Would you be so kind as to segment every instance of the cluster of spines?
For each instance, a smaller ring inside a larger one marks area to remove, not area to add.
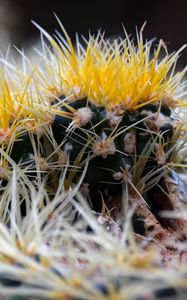
[[[152,58],[151,55],[152,49],[154,52],[153,41],[143,43],[142,29],[137,36],[137,46],[126,33],[125,39],[114,40],[111,44],[100,32],[96,37],[90,36],[88,40],[85,40],[85,47],[83,47],[77,38],[76,50],[73,45],[64,28],[62,27],[66,40],[58,34],[55,40],[40,28],[41,32],[50,42],[52,49],[42,40],[42,47],[43,51],[38,51],[39,57],[39,64],[36,66],[23,55],[24,68],[23,71],[17,69],[17,67],[5,62],[5,74],[1,80],[1,126],[0,131],[2,144],[8,144],[11,135],[15,138],[20,135],[20,132],[31,131],[35,132],[39,131],[41,125],[49,125],[55,120],[55,115],[71,117],[74,125],[82,127],[89,117],[91,118],[91,112],[87,111],[77,112],[69,103],[85,98],[94,105],[100,107],[105,107],[108,115],[112,116],[115,123],[120,117],[120,109],[135,112],[139,109],[149,104],[157,104],[172,107],[185,105],[185,102],[179,99],[183,92],[184,84],[179,84],[186,70],[174,73],[175,69],[176,61],[182,49],[172,55],[166,54],[161,60],[160,56],[162,48],[166,50],[163,41],[160,41]],[[28,73],[25,69],[29,69]]]
[[[12,206],[12,210],[9,216],[9,224],[8,229],[4,224],[0,224],[0,243],[1,247],[0,260],[0,283],[2,299],[11,300],[24,299],[53,299],[57,300],[64,299],[72,300],[85,299],[111,299],[111,297],[134,299],[138,297],[155,296],[177,295],[177,288],[181,288],[181,296],[185,287],[184,276],[186,272],[185,268],[175,267],[175,271],[169,267],[167,263],[159,262],[159,252],[150,250],[145,251],[142,246],[137,244],[130,228],[129,219],[124,222],[123,232],[119,227],[109,216],[99,216],[98,221],[79,192],[76,201],[74,198],[75,191],[73,188],[68,194],[63,192],[63,176],[60,180],[58,192],[50,202],[46,192],[41,185],[37,190],[31,183],[24,182],[24,173],[16,166],[13,173],[8,196]],[[21,208],[19,204],[20,197],[29,198],[32,194],[32,204],[27,206],[27,214],[24,219],[20,219]],[[72,226],[69,221],[72,206],[76,207],[81,217],[80,221]],[[86,232],[88,224],[93,232]],[[45,199],[48,205],[43,206]],[[18,188],[23,186],[28,188]]]

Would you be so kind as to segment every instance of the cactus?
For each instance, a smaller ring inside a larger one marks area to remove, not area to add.
[[[93,209],[100,213],[104,204],[111,210],[117,205],[118,210],[122,210],[122,196],[125,186],[128,193],[138,195],[147,202],[158,219],[161,209],[174,210],[167,181],[172,175],[171,170],[179,166],[181,158],[176,154],[182,146],[183,134],[184,130],[175,112],[176,107],[186,107],[186,102],[179,97],[183,92],[183,83],[180,83],[186,71],[175,72],[176,61],[183,48],[172,55],[167,54],[161,59],[160,54],[166,47],[162,40],[155,49],[151,42],[144,43],[142,29],[137,36],[137,46],[125,32],[125,39],[116,40],[112,43],[104,39],[100,32],[96,37],[90,36],[84,48],[77,38],[76,50],[62,25],[66,41],[60,34],[56,41],[37,25],[42,33],[48,40],[52,47],[50,51],[44,40],[42,46],[43,52],[37,51],[43,62],[38,66],[33,66],[31,61],[26,67],[27,73],[5,63],[5,68],[2,89],[2,100],[5,104],[2,113],[2,148],[11,159],[21,166],[29,179],[35,180],[37,176],[46,181],[46,187],[54,194],[58,185],[58,178],[61,170],[68,166],[64,187],[67,190],[82,178],[81,190],[91,203]],[[15,72],[8,85],[6,77],[8,67]],[[23,54],[23,62],[25,66],[27,60]],[[3,157],[5,166],[11,167]],[[155,191],[160,194],[153,200]],[[86,165],[86,170],[83,178],[81,177]],[[151,51],[156,53],[151,57]],[[3,179],[5,186],[7,178]],[[162,203],[157,200],[163,198]]]
[[[68,158],[70,165],[78,169],[67,173],[65,185],[67,188],[78,182],[88,157],[89,162],[82,184],[81,189],[96,211],[101,211],[104,201],[110,210],[114,207],[113,198],[121,198],[124,183],[130,184],[132,192],[139,191],[155,212],[157,204],[151,202],[150,195],[155,187],[163,194],[159,186],[169,194],[166,182],[171,169],[175,169],[176,165],[180,163],[178,156],[174,157],[177,152],[175,144],[181,141],[183,130],[178,119],[174,112],[176,107],[186,107],[186,103],[179,97],[183,89],[183,83],[180,83],[186,71],[175,72],[176,61],[182,49],[172,55],[166,54],[164,58],[160,58],[161,53],[166,47],[161,39],[155,50],[151,42],[144,42],[142,31],[137,35],[137,45],[131,40],[127,34],[124,40],[116,40],[112,43],[104,39],[100,32],[96,37],[90,36],[84,49],[77,37],[76,51],[64,28],[62,27],[66,40],[65,42],[60,33],[58,43],[47,34],[44,30],[40,28],[41,32],[49,41],[53,50],[49,51],[44,43],[40,54],[44,61],[42,66],[38,68],[36,76],[40,86],[47,97],[51,99],[50,109],[56,113],[51,127],[53,136],[58,146],[62,151],[59,157]],[[166,207],[172,208],[169,197],[165,196]],[[151,51],[155,51],[155,55],[151,57]]]
[[[0,173],[1,187],[0,191],[1,203],[0,245],[1,250],[0,265],[0,294],[11,299],[34,297],[44,299],[110,299],[114,296],[124,299],[143,299],[154,294],[155,298],[174,293],[178,285],[185,294],[186,283],[181,278],[186,276],[186,270],[181,268],[180,262],[169,278],[163,282],[163,278],[173,269],[167,260],[186,260],[186,249],[182,242],[186,240],[187,223],[185,215],[180,216],[185,209],[184,203],[179,200],[184,190],[180,193],[179,184],[173,181],[178,177],[176,171],[186,168],[185,156],[186,152],[185,122],[180,117],[180,109],[185,113],[185,82],[182,81],[186,70],[179,72],[175,70],[177,60],[183,48],[170,56],[162,39],[156,47],[151,40],[144,42],[142,29],[137,35],[137,42],[132,41],[125,31],[125,39],[118,39],[110,42],[99,32],[96,37],[91,35],[81,44],[78,38],[75,48],[61,23],[60,23],[65,38],[59,34],[55,40],[39,26],[42,37],[41,49],[36,51],[40,61],[36,65],[22,53],[23,69],[4,60],[4,65],[1,74],[0,104],[0,152],[1,158]],[[165,219],[159,212],[165,211]],[[107,281],[108,267],[111,272]],[[35,278],[35,269],[39,276]],[[154,275],[149,278],[151,271]],[[9,291],[10,286],[15,290]]]

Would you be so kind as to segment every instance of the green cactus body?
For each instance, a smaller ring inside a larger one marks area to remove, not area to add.
[[[101,205],[101,198],[107,199],[121,192],[123,183],[128,180],[126,172],[130,177],[133,171],[133,167],[148,143],[152,149],[142,172],[143,176],[152,169],[158,168],[161,164],[156,155],[154,145],[155,143],[164,149],[168,146],[173,136],[173,128],[170,109],[162,105],[148,105],[134,112],[126,110],[122,107],[116,107],[113,111],[109,112],[103,107],[98,106],[84,99],[69,103],[76,111],[75,115],[84,108],[88,109],[90,116],[82,126],[80,119],[77,125],[74,121],[75,117],[69,118],[57,116],[52,126],[54,136],[59,146],[64,139],[66,141],[61,148],[68,153],[72,165],[76,164],[76,160],[82,151],[83,153],[79,164],[83,169],[85,160],[88,154],[90,158],[87,171],[83,181],[89,191],[88,194],[94,202],[93,206],[98,207],[98,201]],[[74,181],[78,180],[81,171],[80,168],[74,178]],[[159,118],[163,120],[159,125]]]

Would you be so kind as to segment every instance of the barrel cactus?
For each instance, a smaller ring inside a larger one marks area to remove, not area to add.
[[[185,123],[180,116],[180,109],[184,113],[186,109],[184,71],[176,71],[176,62],[183,48],[169,55],[162,39],[156,46],[153,41],[144,41],[142,28],[138,34],[136,43],[125,31],[125,38],[120,38],[113,41],[107,40],[101,32],[80,42],[78,36],[75,47],[61,24],[63,36],[58,33],[54,39],[40,27],[42,42],[37,54],[37,63],[30,60],[22,53],[23,69],[2,59],[4,65],[1,72],[0,109],[0,141],[1,219],[7,227],[0,226],[2,234],[2,257],[7,264],[11,264],[13,258],[12,249],[17,249],[19,255],[14,260],[14,268],[6,272],[0,270],[0,283],[3,287],[18,286],[18,295],[25,295],[24,291],[28,287],[32,289],[31,297],[37,295],[39,288],[41,298],[57,299],[106,299],[119,292],[119,299],[144,299],[143,296],[150,296],[152,287],[148,279],[149,272],[154,269],[156,275],[155,290],[167,289],[159,295],[166,295],[169,284],[173,295],[176,274],[165,283],[161,284],[163,277],[159,272],[160,266],[169,270],[167,263],[171,257],[179,259],[186,254],[182,241],[186,241],[186,217],[180,217],[185,208],[185,183],[181,178],[184,187],[181,192],[176,170],[186,168],[186,150]],[[61,269],[60,264],[69,270],[68,260],[79,262],[67,275]],[[148,291],[147,295],[140,279],[142,275],[133,273],[137,269],[144,270],[143,283]],[[81,268],[90,269],[90,274],[77,276]],[[108,287],[106,280],[106,271],[108,267],[112,273]],[[40,285],[33,276],[33,268],[39,271]],[[153,257],[152,249],[157,250],[160,260],[159,264]],[[3,247],[7,238],[11,245],[8,254]],[[122,262],[130,272],[124,273],[120,266]],[[178,278],[176,282],[184,289],[186,284]],[[114,264],[121,277],[111,271]],[[89,255],[89,251],[94,253],[95,265]],[[138,285],[138,290],[131,289],[133,282]],[[23,278],[27,267],[29,275]],[[129,286],[125,291],[123,286],[124,282]],[[101,261],[95,254],[100,251]],[[71,251],[66,253],[69,243]],[[76,275],[75,283],[73,280],[74,270]],[[142,298],[138,298],[142,287]],[[100,273],[94,274],[97,267]],[[45,291],[44,284],[49,284]],[[60,253],[63,247],[65,254]],[[165,217],[160,214],[165,211]],[[76,297],[76,287],[79,291]],[[43,276],[46,271],[47,277]]]
[[[92,208],[100,213],[104,202],[110,210],[117,206],[121,210],[120,200],[125,184],[129,192],[138,194],[145,199],[157,216],[160,210],[174,207],[168,196],[170,192],[167,184],[168,176],[172,177],[170,169],[175,169],[180,163],[183,158],[178,155],[182,142],[184,131],[175,108],[186,107],[186,103],[182,98],[184,85],[182,81],[185,71],[175,72],[176,62],[181,50],[171,55],[167,54],[166,47],[162,39],[156,47],[151,40],[144,43],[142,29],[137,36],[137,43],[131,40],[126,32],[124,39],[119,39],[109,43],[100,32],[96,37],[91,36],[82,45],[77,36],[77,42],[75,48],[64,28],[61,26],[66,40],[59,34],[55,40],[40,28],[41,32],[51,45],[52,49],[43,42],[40,53],[41,63],[33,75],[43,99],[42,108],[51,116],[50,132],[53,142],[52,149],[57,148],[55,161],[62,165],[68,160],[69,168],[66,178],[65,187],[69,188],[72,184],[76,184],[79,180],[87,162],[87,169],[80,188],[91,203]],[[161,204],[158,199],[152,200],[155,189],[161,194],[155,198],[165,198]],[[43,106],[47,101],[48,107]],[[165,190],[165,197],[162,191]]]

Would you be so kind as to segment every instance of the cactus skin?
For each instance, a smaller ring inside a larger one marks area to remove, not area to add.
[[[124,170],[131,176],[136,160],[142,153],[148,142],[153,150],[147,160],[144,170],[142,170],[142,176],[148,173],[152,169],[158,168],[160,164],[157,160],[154,151],[154,143],[158,136],[162,136],[162,145],[164,149],[169,145],[173,135],[173,128],[170,109],[164,105],[147,105],[142,108],[134,112],[126,110],[122,107],[116,107],[113,112],[107,111],[105,107],[100,107],[90,102],[86,99],[81,99],[68,104],[77,111],[80,109],[87,107],[91,110],[92,116],[88,122],[83,126],[76,125],[72,131],[70,126],[73,122],[73,118],[62,117],[56,116],[52,128],[55,139],[59,145],[66,139],[66,143],[62,145],[63,151],[67,151],[69,155],[71,165],[76,164],[76,161],[82,150],[84,153],[79,164],[80,166],[89,154],[90,158],[89,164],[83,182],[88,189],[88,195],[95,209],[100,211],[102,196],[106,201],[115,195],[121,193],[123,182],[127,179],[123,178]],[[162,125],[156,124],[160,115],[162,118]],[[80,169],[74,179],[75,182],[79,179]],[[151,133],[147,132],[148,126],[152,127]],[[62,111],[66,112],[69,110],[64,108],[62,102]],[[100,150],[101,143],[103,142],[103,148]],[[104,143],[109,140],[109,146]],[[150,120],[152,116],[154,116],[153,122]],[[88,141],[91,136],[92,141]]]
[[[169,148],[173,135],[173,128],[170,108],[164,105],[154,104],[149,104],[135,111],[125,110],[123,106],[116,106],[113,110],[109,111],[103,106],[98,106],[89,101],[86,98],[67,103],[75,110],[73,115],[64,115],[70,112],[63,104],[64,97],[61,97],[61,111],[65,114],[55,116],[54,121],[51,126],[54,137],[57,143],[69,158],[71,166],[77,165],[79,169],[75,174],[72,179],[75,184],[78,181],[84,167],[84,162],[89,154],[89,164],[83,181],[82,190],[84,193],[84,186],[87,186],[87,195],[90,199],[95,210],[100,211],[102,204],[102,197],[106,202],[112,197],[122,194],[122,187],[124,182],[130,180],[137,160],[142,154],[147,144],[151,149],[142,173],[142,177],[152,170],[160,167],[161,163],[156,156],[155,151],[155,144],[165,150]],[[26,175],[34,179],[37,175],[35,162],[33,158],[34,152],[29,133],[24,133],[18,140],[14,142],[11,153],[11,158],[15,161],[34,171]],[[47,159],[44,143],[44,137],[37,138],[36,134],[33,135],[36,146],[42,148],[42,156]],[[75,121],[79,112],[88,113],[81,109],[87,109],[91,113],[89,118],[83,123]],[[149,191],[145,196],[148,202],[151,192]],[[67,174],[67,179],[70,174],[70,170]],[[159,117],[162,121],[159,125]]]

